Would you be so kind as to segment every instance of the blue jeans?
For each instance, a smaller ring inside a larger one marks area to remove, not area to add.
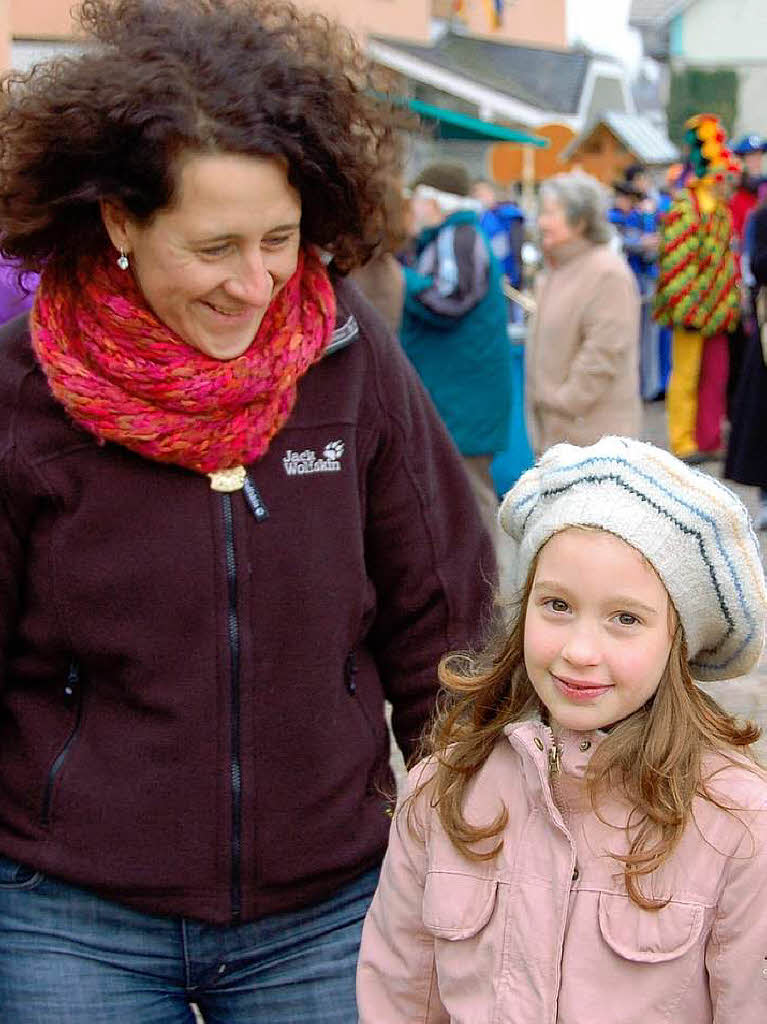
[[[209,925],[187,919],[149,916],[44,875],[0,856],[0,1018],[3,1024],[194,1024],[190,1003],[197,1003],[207,1024],[355,1024],[357,1017],[355,994],[355,970],[363,920],[377,883],[378,869],[368,872],[321,904],[233,927]]]

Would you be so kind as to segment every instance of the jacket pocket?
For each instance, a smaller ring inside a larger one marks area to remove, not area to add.
[[[383,712],[383,700],[380,711],[376,716],[367,706],[358,686],[358,653],[353,649],[346,657],[344,665],[344,686],[346,693],[357,710],[358,717],[370,739],[378,746],[387,732]]]
[[[704,920],[704,906],[672,901],[659,911],[645,910],[637,906],[627,897],[615,894],[599,893],[599,925],[602,936],[609,947],[622,958],[635,962],[656,963],[678,959],[688,952],[700,939]]]
[[[457,873],[434,871],[426,875],[422,909],[424,927],[435,937],[452,941],[467,939],[477,935],[489,922],[496,902],[498,883],[496,879],[484,878]]]
[[[382,800],[383,811],[390,817],[396,798],[396,793],[389,765],[390,759],[390,751],[387,724],[384,716],[383,699],[377,713],[367,707],[358,684],[358,655],[356,650],[351,650],[346,658],[344,665],[344,688],[348,699],[352,706],[354,716],[360,724],[363,735],[370,752],[367,767],[366,795]]]
[[[41,812],[41,824],[46,828],[50,826],[52,818],[54,791],[72,751],[81,729],[83,708],[79,666],[73,661],[70,666],[64,691],[64,699],[74,707],[74,720],[67,736],[58,753],[49,768],[44,791]]]
[[[0,854],[0,890],[8,891],[13,890],[28,890],[36,886],[43,878],[43,874],[31,867],[22,864]]]

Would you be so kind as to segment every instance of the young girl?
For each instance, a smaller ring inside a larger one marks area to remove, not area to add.
[[[358,973],[358,1000],[361,1024],[491,1024],[763,1024],[767,1018],[767,777],[749,753],[759,729],[735,721],[693,682],[741,676],[756,664],[762,647],[765,615],[764,574],[745,507],[728,489],[649,444],[611,436],[586,449],[558,444],[516,484],[503,503],[499,517],[515,548],[520,609],[501,643],[480,656],[452,655],[440,667],[449,695],[430,738],[431,757],[410,772],[408,791],[395,817],[380,883],[365,924]]]

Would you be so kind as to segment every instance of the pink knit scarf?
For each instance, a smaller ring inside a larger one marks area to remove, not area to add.
[[[120,270],[110,261],[96,269],[89,283],[77,293],[51,282],[44,273],[32,316],[32,344],[54,394],[72,418],[102,441],[116,442],[148,458],[208,473],[251,462],[265,453],[272,438],[285,423],[295,404],[298,380],[322,352],[331,337],[335,322],[335,297],[328,275],[313,252],[301,252],[296,272],[273,299],[248,350],[233,360],[218,361],[190,346],[155,317],[139,291],[132,274]]]

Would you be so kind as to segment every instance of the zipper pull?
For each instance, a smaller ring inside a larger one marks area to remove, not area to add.
[[[245,501],[254,518],[259,522],[265,521],[269,516],[268,510],[264,503],[260,493],[258,489],[249,476],[246,476],[242,485]]]
[[[76,687],[79,682],[79,669],[77,664],[73,659],[70,663],[67,674],[67,680],[64,689],[64,693],[66,697],[71,699],[75,694]]]
[[[555,742],[549,750],[548,758],[550,774],[554,775],[558,774],[561,770],[560,751]]]

